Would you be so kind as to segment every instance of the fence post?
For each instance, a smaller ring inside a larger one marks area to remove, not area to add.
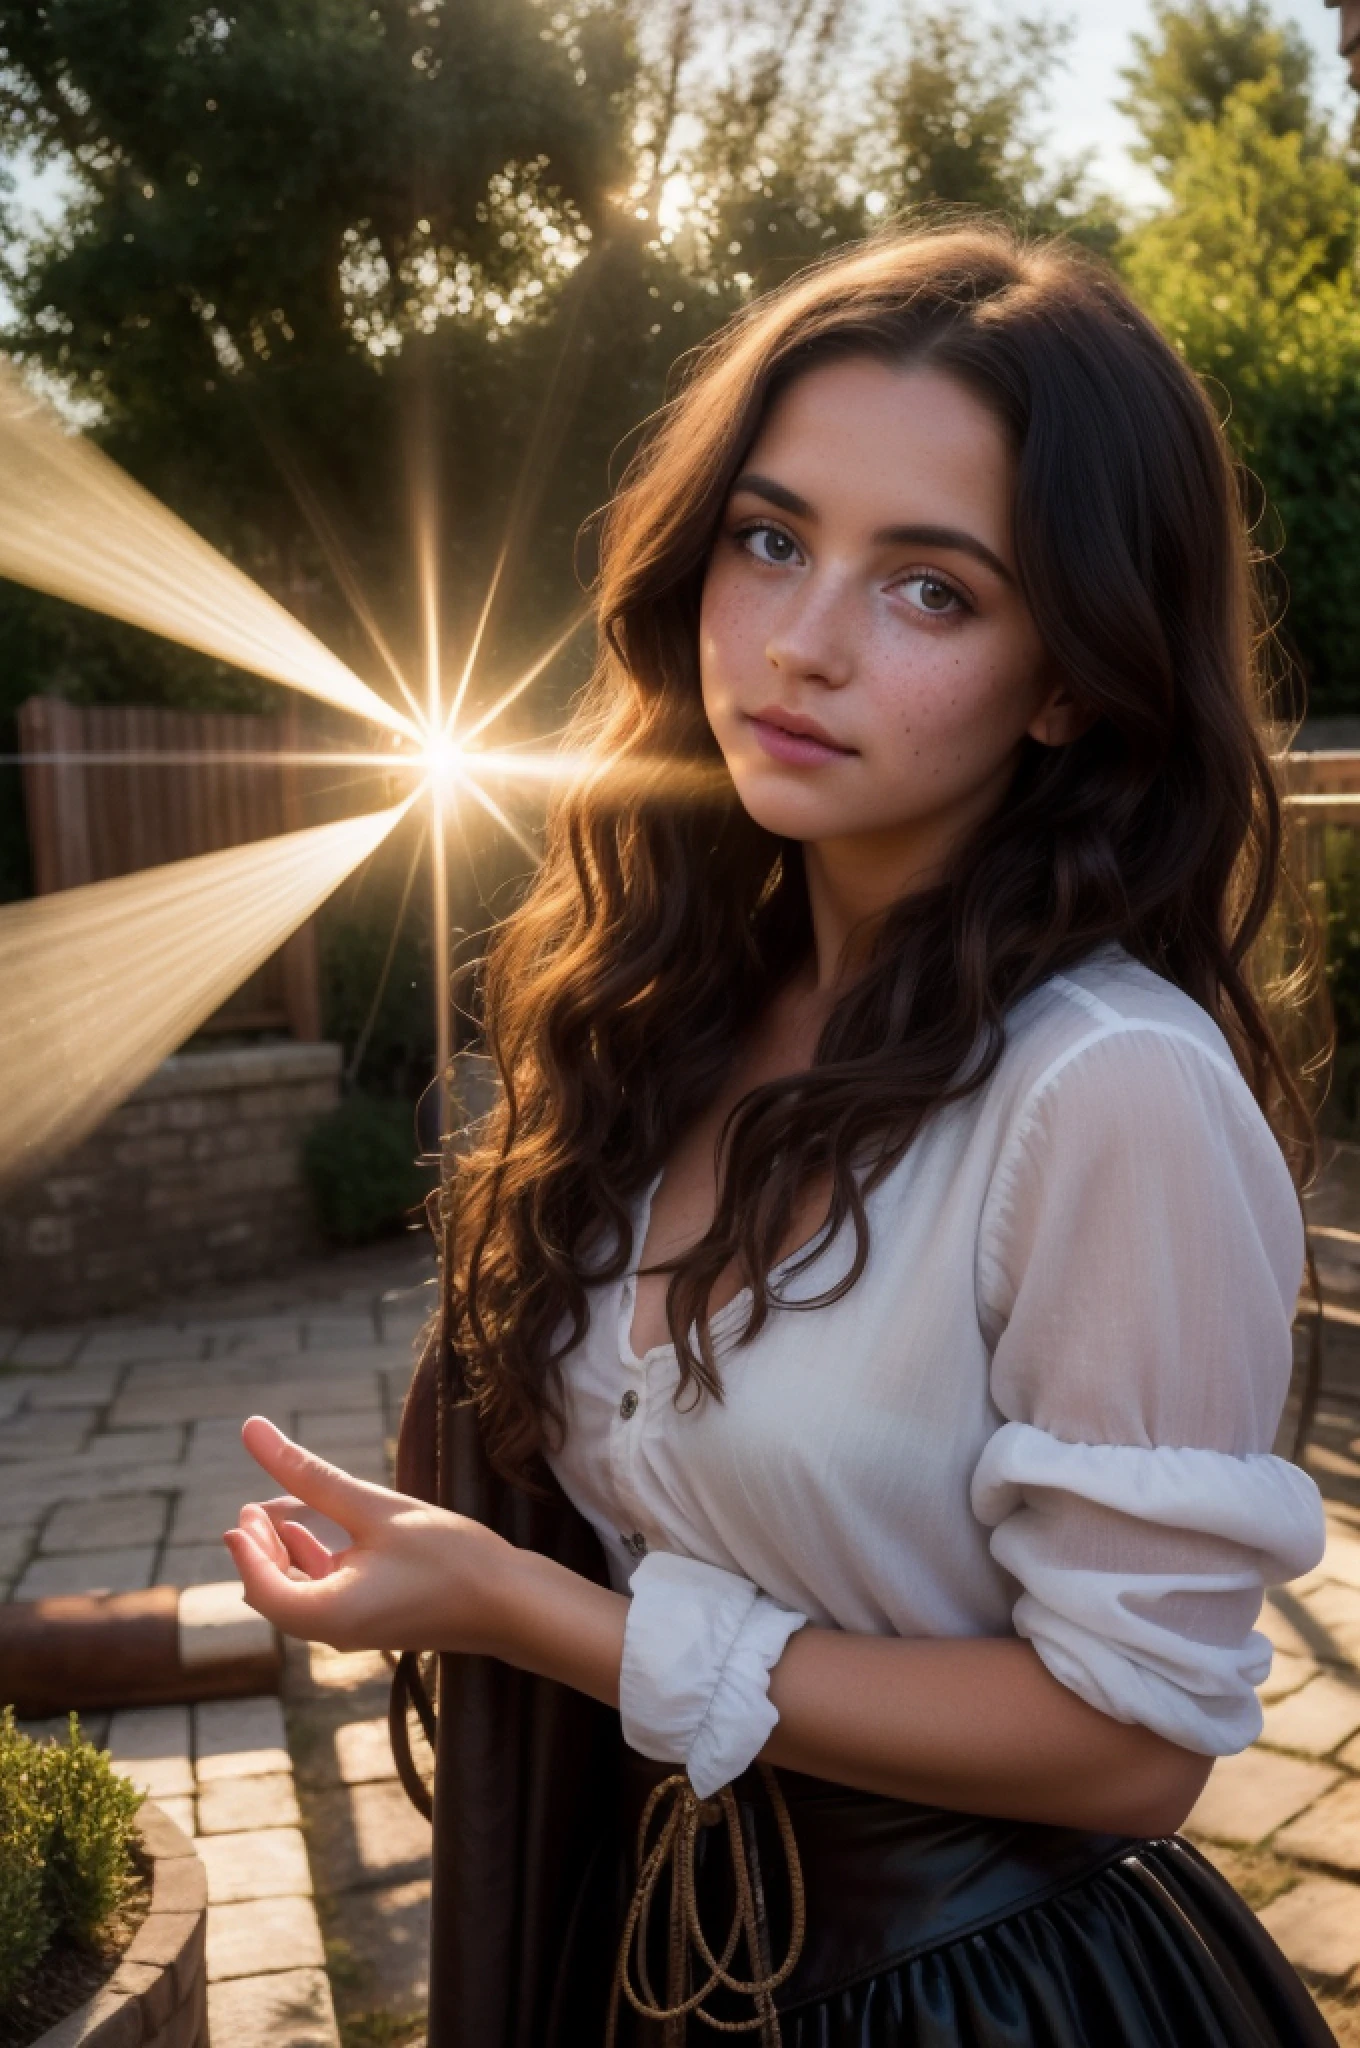
[[[95,880],[91,843],[86,772],[80,763],[24,758],[22,778],[36,893],[43,894]],[[82,747],[81,711],[59,699],[37,696],[19,705],[17,716],[20,751],[26,757],[78,752]]]

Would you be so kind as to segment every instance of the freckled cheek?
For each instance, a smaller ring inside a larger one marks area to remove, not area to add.
[[[711,573],[702,598],[699,631],[700,666],[705,688],[737,684],[743,676],[763,666],[768,627],[750,590],[738,588],[733,580],[716,571]]]
[[[913,663],[907,673],[898,666],[879,673],[873,688],[883,729],[898,735],[940,739],[968,731],[982,721],[994,718],[998,693],[992,672],[947,650],[933,650]]]

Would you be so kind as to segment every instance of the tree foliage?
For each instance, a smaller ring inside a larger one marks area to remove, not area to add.
[[[74,167],[78,195],[63,221],[25,247],[10,235],[6,285],[17,310],[7,344],[101,407],[100,438],[114,455],[274,591],[362,658],[332,576],[285,479],[299,474],[340,533],[369,588],[389,595],[396,637],[412,606],[405,452],[413,436],[450,501],[450,584],[463,580],[488,550],[534,401],[550,371],[553,325],[577,263],[607,215],[618,233],[611,193],[628,176],[624,140],[633,64],[624,22],[603,8],[547,17],[527,0],[466,1],[456,10],[350,0],[284,0],[234,11],[152,0],[132,28],[118,0],[62,0],[48,7],[0,6],[0,133]],[[616,325],[601,323],[599,354],[612,357]],[[639,261],[614,291],[640,289]]]
[[[1140,137],[1133,153],[1167,178],[1186,150],[1190,131],[1204,123],[1219,123],[1230,98],[1242,84],[1270,83],[1256,103],[1257,117],[1275,137],[1317,129],[1312,103],[1312,54],[1298,25],[1275,20],[1267,1],[1197,0],[1154,0],[1152,32],[1133,35],[1134,60],[1122,73],[1128,91],[1116,106],[1133,121]]]
[[[1168,80],[1170,55],[1185,48],[1181,30],[1215,14],[1225,34],[1217,62],[1200,42],[1200,71],[1219,78],[1244,65],[1248,39],[1265,68],[1231,86],[1205,118],[1183,120],[1164,175],[1169,203],[1127,237],[1119,256],[1136,295],[1219,394],[1233,444],[1263,485],[1270,510],[1260,539],[1279,559],[1283,636],[1304,672],[1311,710],[1330,713],[1360,709],[1360,588],[1352,569],[1360,554],[1360,196],[1349,154],[1299,98],[1307,72],[1278,70],[1262,8],[1250,3],[1240,9],[1162,8],[1158,19],[1166,45],[1150,52],[1149,74]],[[1163,114],[1154,110],[1147,133],[1150,141],[1163,133]],[[1292,108],[1294,125],[1281,125],[1281,108]],[[1200,104],[1187,88],[1183,107]]]
[[[894,210],[907,208],[924,195],[938,201],[975,206],[1025,221],[1039,232],[1071,232],[1088,241],[1104,244],[1113,238],[1114,216],[1108,203],[1090,190],[1087,157],[1053,160],[1039,121],[1047,80],[1064,61],[1072,28],[1042,16],[1010,19],[1003,39],[976,9],[953,5],[914,12],[911,42],[901,61],[886,66],[877,83],[870,118],[872,176]]]

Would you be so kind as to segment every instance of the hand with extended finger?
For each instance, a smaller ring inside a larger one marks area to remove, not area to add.
[[[248,1503],[224,1541],[241,1576],[248,1603],[285,1633],[343,1649],[441,1649],[504,1654],[502,1641],[519,1551],[484,1526],[386,1488],[361,1481],[294,1443],[265,1418],[256,1415],[243,1425],[243,1441],[257,1463],[286,1489],[283,1499]],[[296,1516],[304,1506],[318,1510],[350,1535],[349,1546],[331,1551]]]

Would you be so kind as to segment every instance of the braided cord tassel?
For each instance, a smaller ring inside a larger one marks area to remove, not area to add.
[[[605,2048],[615,2048],[620,2000],[624,1998],[641,2017],[661,2023],[666,2048],[683,2048],[689,2015],[714,2032],[759,2034],[762,2048],[778,2048],[780,2032],[773,1994],[795,1968],[805,1937],[806,1905],[800,1860],[786,1803],[772,1768],[758,1763],[785,1853],[791,1905],[789,1950],[778,1968],[770,1968],[763,1887],[753,1845],[749,1856],[736,1797],[728,1784],[710,1800],[700,1800],[683,1771],[664,1779],[650,1792],[639,1823],[637,1846],[638,1878],[625,1920],[611,1990]],[[736,1894],[736,1910],[720,1954],[714,1955],[700,1923],[695,1881],[697,1840],[701,1828],[725,1823]],[[658,2000],[648,1974],[646,1954],[652,1907],[663,1872],[670,1872],[667,2003]],[[750,2018],[723,2021],[702,2008],[719,1986],[754,2002]],[[753,1972],[749,1978],[736,1977],[730,1967],[743,1936]],[[689,1990],[692,1958],[697,1958],[708,1976],[697,1990]],[[662,1815],[655,1842],[647,1846],[658,1813]]]

